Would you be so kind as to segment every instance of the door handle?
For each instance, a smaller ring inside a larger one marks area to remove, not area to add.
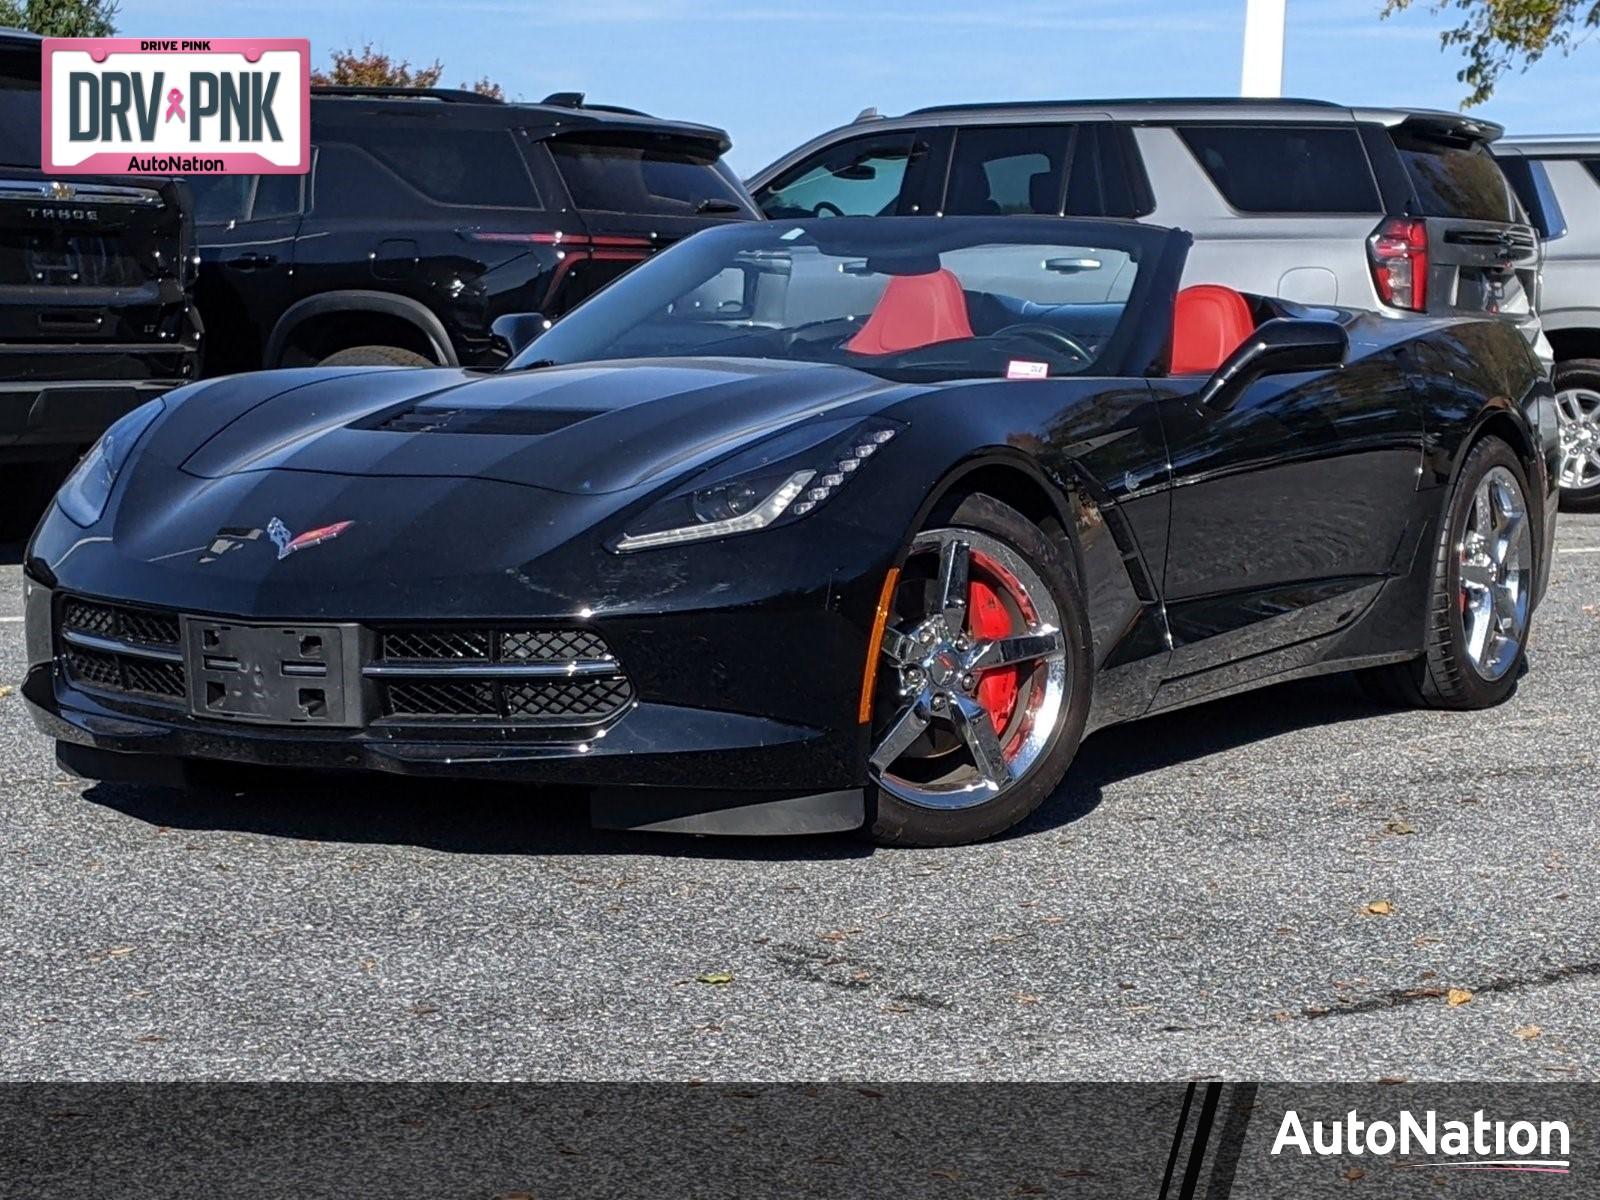
[[[275,255],[251,252],[241,255],[228,260],[226,264],[240,270],[252,270],[272,266],[278,261]]]

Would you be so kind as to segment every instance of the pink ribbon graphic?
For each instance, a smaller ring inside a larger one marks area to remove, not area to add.
[[[182,106],[183,94],[179,88],[172,88],[168,95],[169,104],[165,115],[164,122],[169,122],[175,117],[181,121],[186,121],[186,116]]]

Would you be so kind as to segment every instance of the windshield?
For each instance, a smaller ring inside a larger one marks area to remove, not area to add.
[[[1022,218],[832,218],[727,226],[698,234],[640,266],[568,315],[511,362],[508,369],[609,359],[715,356],[836,364],[907,380],[1054,376],[1093,373],[1119,334],[1139,272],[1140,251],[1151,247],[1151,231],[1117,224],[1030,217]]]

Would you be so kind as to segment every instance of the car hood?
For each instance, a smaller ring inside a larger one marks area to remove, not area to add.
[[[437,477],[491,480],[577,495],[622,492],[676,475],[795,422],[905,388],[844,367],[718,359],[621,361],[489,374],[454,368],[273,373],[232,379],[214,398],[202,391],[185,404],[157,443],[157,457],[205,480],[275,469],[355,477]],[[184,410],[214,411],[209,427]]]

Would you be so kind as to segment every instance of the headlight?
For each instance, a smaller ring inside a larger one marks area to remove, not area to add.
[[[652,507],[615,543],[615,550],[626,552],[708,539],[764,529],[783,519],[801,518],[828,500],[860,470],[863,464],[904,427],[878,418],[855,426],[844,437],[833,437],[777,466],[769,465],[774,455],[770,445],[756,448],[762,463],[740,470],[742,459],[713,472],[720,479],[674,494]],[[775,443],[783,446],[791,439],[781,436]]]
[[[112,488],[138,440],[165,409],[165,400],[158,398],[133,409],[113,423],[73,470],[57,493],[56,502],[67,517],[80,526],[90,527],[103,515]]]

